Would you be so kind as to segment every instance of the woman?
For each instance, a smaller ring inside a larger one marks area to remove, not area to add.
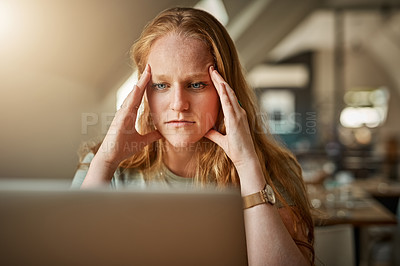
[[[86,188],[110,183],[114,186],[149,184],[161,182],[170,186],[178,184],[214,184],[218,186],[235,185],[239,187],[245,202],[244,215],[249,265],[304,265],[313,264],[313,225],[299,165],[293,156],[273,140],[272,136],[264,133],[264,126],[259,118],[253,92],[245,80],[233,42],[225,29],[216,19],[206,12],[190,8],[172,8],[162,12],[146,26],[140,37],[132,48],[132,57],[141,75],[139,81],[117,112],[108,132],[102,143],[86,156],[83,163],[90,163],[89,169],[79,168],[73,183]],[[269,194],[275,193],[277,201],[275,205],[253,200],[262,196],[271,202],[273,198],[265,196],[261,192],[266,187]],[[139,106],[143,101],[143,111],[138,115]],[[134,128],[137,119],[138,131]]]

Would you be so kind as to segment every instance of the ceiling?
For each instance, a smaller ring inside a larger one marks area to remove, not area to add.
[[[162,1],[150,0],[143,1],[135,0],[80,0],[0,0],[0,86],[2,80],[19,79],[26,73],[37,76],[38,85],[49,75],[75,80],[88,89],[92,89],[104,93],[121,85],[132,72],[128,52],[131,45],[138,37],[143,26],[161,10],[176,5],[193,6],[197,0],[166,0]],[[224,0],[230,18],[227,28],[235,40],[243,65],[248,69],[269,60],[278,60],[303,49],[333,49],[334,23],[332,8],[350,10],[346,15],[349,19],[345,22],[347,43],[351,47],[365,46],[365,40],[372,36],[388,39],[391,51],[399,51],[400,43],[399,27],[400,23],[399,13],[400,1],[390,0],[355,0],[351,1],[339,0],[322,1],[318,0],[304,0],[300,1],[286,0]],[[375,48],[386,44],[366,44],[372,53],[378,53],[388,65],[399,70],[400,52],[396,55],[380,55],[387,49]],[[389,6],[397,7],[396,12],[387,10]]]
[[[279,44],[269,51],[268,56],[268,61],[278,61],[291,55],[305,51],[334,51],[337,45],[353,53],[361,52],[369,56],[384,69],[394,82],[400,95],[400,76],[398,72],[400,68],[400,8],[391,10],[367,7],[369,8],[353,8],[341,10],[335,10],[324,8],[316,10],[306,18],[282,40]],[[342,35],[338,45],[336,42],[338,34]]]

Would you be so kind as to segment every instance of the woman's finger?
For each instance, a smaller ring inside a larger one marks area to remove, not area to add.
[[[218,94],[221,102],[222,110],[223,112],[225,117],[228,117],[234,110],[232,109],[232,105],[229,97],[223,84],[216,79],[213,72],[215,71],[211,65],[210,70],[210,75],[215,88],[216,88]]]
[[[141,77],[137,83],[137,85],[140,89],[144,90],[145,89],[150,77],[151,72],[151,68],[149,64],[147,64],[141,76]]]
[[[240,106],[238,102],[238,100],[233,90],[229,85],[223,78],[219,73],[218,71],[214,70],[212,70],[211,74],[212,82],[213,80],[214,84],[218,84],[221,86],[219,87],[224,87],[232,107],[236,114],[237,113],[239,112],[241,107]]]
[[[241,111],[239,110],[242,108],[234,91],[230,86],[228,83],[224,83],[224,85],[226,89],[228,95],[232,103],[233,107],[237,113]]]
[[[149,65],[146,65],[146,67],[139,80],[122,104],[121,108],[127,108],[132,112],[137,113],[137,111],[141,103],[147,83],[150,81],[151,73],[151,69]]]

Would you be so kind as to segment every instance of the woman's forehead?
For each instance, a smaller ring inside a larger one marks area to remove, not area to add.
[[[208,73],[208,67],[213,64],[213,58],[207,46],[203,41],[193,38],[182,37],[178,35],[167,35],[157,40],[154,44],[153,44],[148,58],[148,62],[152,68],[152,73],[160,75],[167,74],[163,72],[175,71],[184,72],[193,72],[198,73],[203,72]]]
[[[160,56],[167,57],[186,57],[195,58],[199,60],[208,60],[213,58],[206,44],[202,41],[198,39],[189,37],[184,37],[180,35],[176,34],[169,34],[156,40],[152,45],[150,50],[149,59],[153,56],[160,57]]]

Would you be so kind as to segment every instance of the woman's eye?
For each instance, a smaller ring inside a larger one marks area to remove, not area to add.
[[[158,90],[162,90],[166,89],[167,85],[166,87],[166,84],[160,83],[155,83],[151,86],[154,86],[152,87]]]
[[[198,90],[203,88],[207,85],[205,83],[201,82],[195,82],[197,83],[193,83],[190,85],[192,89]]]

